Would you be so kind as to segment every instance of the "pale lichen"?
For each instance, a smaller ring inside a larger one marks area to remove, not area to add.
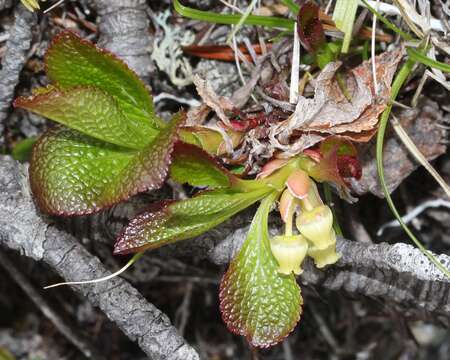
[[[155,36],[153,46],[153,51],[151,57],[155,62],[159,69],[167,74],[174,85],[182,87],[192,84],[192,68],[187,58],[183,56],[182,46],[190,44],[194,39],[194,33],[175,24],[168,24],[168,20],[171,15],[171,10],[169,9],[153,17],[154,24],[158,26],[160,30]]]

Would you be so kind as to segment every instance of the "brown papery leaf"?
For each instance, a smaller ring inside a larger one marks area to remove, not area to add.
[[[231,112],[235,107],[234,103],[230,102],[232,101],[227,98],[222,96],[217,95],[207,81],[196,75],[193,77],[193,81],[196,87],[198,93],[206,105],[213,110],[214,110],[219,119],[223,121],[227,125],[231,127],[230,121],[225,112]],[[188,121],[188,125],[193,125],[195,124],[190,124]]]
[[[376,72],[378,83],[378,93],[376,94],[374,89],[373,78],[370,59],[346,73],[339,73],[345,83],[346,88],[350,96],[351,102],[346,98],[336,79],[338,70],[341,66],[341,62],[334,62],[327,65],[318,77],[315,84],[315,98],[300,97],[293,115],[276,129],[274,134],[281,142],[285,142],[295,132],[301,131],[307,134],[312,132],[322,134],[324,139],[330,135],[342,135],[349,139],[360,142],[368,142],[376,131],[379,116],[387,106],[391,91],[391,82],[403,53],[402,49],[390,52],[386,52],[376,57]],[[293,144],[296,152],[302,151],[302,137],[300,137],[298,147]],[[318,136],[318,142],[322,138]]]

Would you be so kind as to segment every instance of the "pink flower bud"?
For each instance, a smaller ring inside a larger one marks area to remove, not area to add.
[[[294,170],[287,180],[286,184],[291,194],[295,197],[299,199],[303,199],[307,197],[311,185],[311,181],[307,173],[301,170]]]

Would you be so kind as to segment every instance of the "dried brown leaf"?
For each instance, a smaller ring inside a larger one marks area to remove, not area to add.
[[[225,124],[231,127],[230,121],[225,112],[231,112],[235,107],[232,101],[225,97],[220,96],[216,94],[212,88],[207,82],[207,81],[196,75],[193,77],[193,81],[196,87],[198,93],[206,105],[212,109],[217,115]]]
[[[376,69],[379,86],[378,93],[375,93],[370,60],[365,62],[344,74],[340,73],[345,81],[345,85],[352,101],[346,98],[336,79],[337,70],[341,67],[341,62],[334,62],[327,65],[318,77],[315,84],[315,98],[300,97],[295,111],[291,117],[272,130],[271,137],[276,139],[282,144],[291,144],[290,155],[302,151],[306,145],[311,146],[310,134],[314,132],[317,142],[331,135],[341,135],[351,140],[362,142],[368,142],[375,133],[378,125],[378,117],[384,111],[389,100],[392,80],[403,53],[403,49],[390,52],[386,52],[376,57]],[[306,134],[292,142],[292,137],[299,131]],[[304,141],[303,136],[307,136],[309,141]],[[286,151],[285,145],[282,150]]]

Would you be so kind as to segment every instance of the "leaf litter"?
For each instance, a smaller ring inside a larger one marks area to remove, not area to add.
[[[379,80],[378,93],[375,92],[371,67],[371,61],[365,61],[356,67],[343,71],[342,61],[331,62],[310,82],[313,86],[313,98],[300,95],[294,111],[290,113],[284,109],[282,116],[271,116],[277,110],[272,106],[256,109],[266,121],[262,121],[255,128],[247,129],[240,147],[236,148],[233,157],[245,158],[253,173],[257,172],[263,162],[275,155],[282,158],[289,158],[317,144],[328,137],[337,135],[356,142],[369,142],[377,131],[379,116],[387,106],[391,90],[391,82],[404,53],[403,48],[381,53],[376,58],[376,75]],[[237,128],[234,125],[238,108],[233,101],[235,97],[229,98],[218,96],[208,84],[197,75],[194,80],[197,90],[204,103],[201,107],[191,110],[188,114],[188,121],[202,122],[206,120],[208,108],[216,113],[217,117],[209,120],[209,124],[219,122],[221,126]],[[239,111],[238,121],[242,122],[252,114],[252,108]],[[345,91],[337,80],[338,76],[344,79]],[[204,113],[199,120],[199,111]],[[349,100],[344,92],[349,93]]]

